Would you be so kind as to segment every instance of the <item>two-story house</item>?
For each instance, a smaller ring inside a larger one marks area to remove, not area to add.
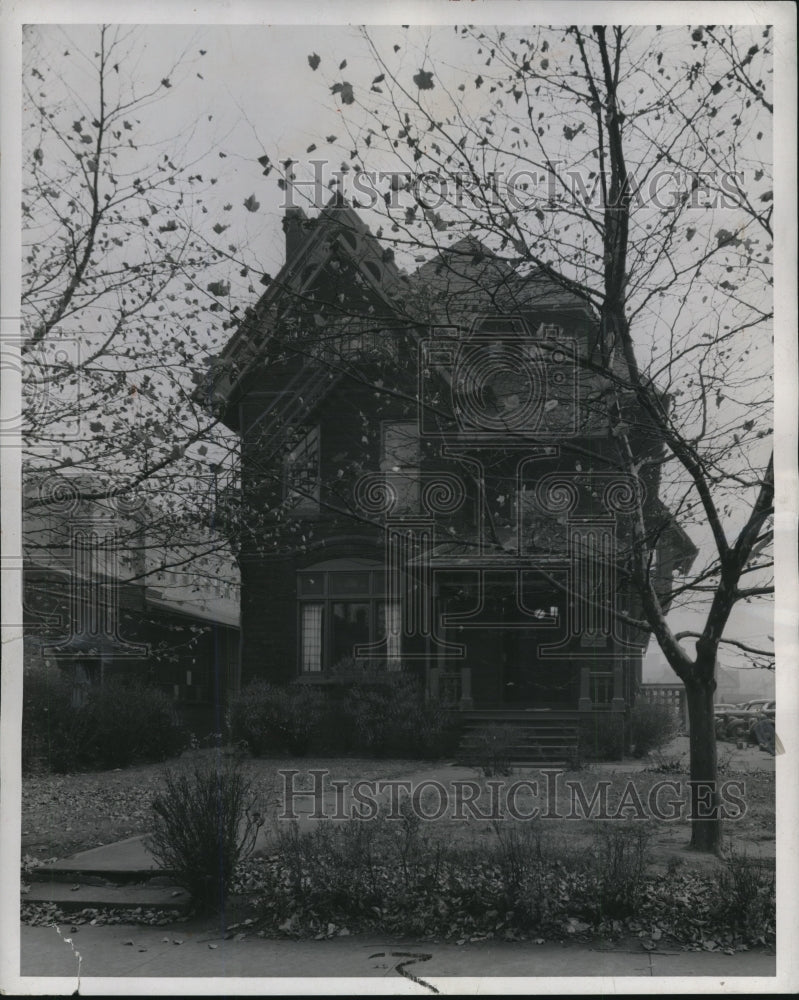
[[[313,220],[293,208],[285,216],[286,263],[211,367],[206,400],[241,437],[242,502],[248,527],[241,542],[242,677],[323,684],[358,665],[415,672],[431,694],[471,712],[623,712],[635,698],[647,636],[631,624],[640,618],[640,604],[626,571],[635,537],[631,518],[642,508],[659,587],[668,594],[675,569],[686,570],[697,551],[658,500],[659,446],[625,390],[625,363],[611,357],[609,378],[599,372],[596,317],[586,302],[539,272],[520,272],[472,237],[460,240],[406,275],[350,206],[334,201]],[[632,478],[620,456],[620,441],[637,456],[640,475]]]

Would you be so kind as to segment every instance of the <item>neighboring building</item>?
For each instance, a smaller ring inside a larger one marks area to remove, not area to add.
[[[118,673],[139,677],[171,694],[184,721],[201,736],[219,728],[227,695],[238,686],[238,628],[239,570],[224,540],[196,527],[170,531],[162,513],[138,505],[106,488],[98,476],[58,474],[26,477],[23,518],[25,643],[29,654],[54,663],[73,677],[77,702],[86,688]]]
[[[598,350],[596,319],[585,302],[539,273],[521,275],[470,236],[406,276],[352,209],[338,202],[311,221],[297,208],[285,216],[287,263],[212,367],[206,400],[242,438],[242,503],[250,529],[241,542],[242,604],[242,678],[323,683],[364,663],[417,673],[430,692],[472,711],[623,712],[636,695],[645,640],[610,613],[612,608],[636,618],[641,609],[621,570],[630,536],[629,512],[636,485],[616,470],[620,437],[645,464],[646,519],[661,592],[667,596],[675,570],[686,572],[697,551],[658,500],[659,446],[629,395],[612,414],[590,365]],[[614,371],[624,379],[624,361],[613,358]]]

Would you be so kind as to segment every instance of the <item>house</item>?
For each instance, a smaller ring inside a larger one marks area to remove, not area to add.
[[[73,677],[76,703],[83,699],[86,689],[116,675],[136,676],[170,694],[183,721],[198,734],[220,731],[226,695],[238,686],[238,568],[224,540],[196,525],[176,531],[172,518],[148,505],[135,503],[124,493],[116,493],[100,475],[59,473],[50,475],[27,475],[24,487],[23,524],[23,601],[26,661],[52,662]]]
[[[418,675],[428,693],[473,714],[548,711],[570,715],[626,711],[636,694],[647,637],[630,626],[641,605],[624,572],[630,549],[631,515],[643,493],[648,537],[664,600],[676,569],[686,571],[697,551],[658,499],[659,445],[628,391],[610,395],[591,364],[599,351],[596,317],[586,302],[539,272],[521,273],[471,236],[459,241],[406,275],[350,206],[336,199],[313,220],[295,207],[285,213],[286,263],[213,364],[204,390],[208,403],[241,438],[241,491],[247,531],[241,541],[241,679],[326,684],[364,665],[378,671],[406,670]],[[638,458],[653,457],[637,483],[622,471],[618,447],[621,440]],[[624,384],[624,359],[612,357],[612,370]]]

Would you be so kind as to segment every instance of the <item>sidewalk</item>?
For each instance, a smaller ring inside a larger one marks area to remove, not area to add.
[[[108,977],[402,977],[412,993],[424,988],[411,977],[429,982],[440,977],[648,977],[703,976],[728,980],[738,977],[774,977],[776,968],[776,956],[764,952],[724,953],[669,951],[646,952],[634,941],[617,945],[535,944],[528,942],[483,942],[464,945],[398,942],[357,937],[318,941],[268,940],[254,935],[228,940],[208,922],[180,925],[179,929],[130,926],[82,926],[72,934],[68,924],[59,928],[21,926],[21,976],[77,978],[77,961],[67,938],[81,955],[81,978]],[[437,984],[439,990],[451,992],[455,984]]]

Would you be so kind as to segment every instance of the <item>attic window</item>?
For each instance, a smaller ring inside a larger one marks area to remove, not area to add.
[[[382,279],[382,273],[380,267],[375,263],[371,261],[366,261],[363,266],[374,279],[379,283]]]
[[[342,231],[340,234],[341,239],[352,249],[355,250],[358,245],[358,240],[356,236],[352,232],[346,231]]]
[[[487,316],[474,321],[472,328],[472,333],[496,333],[517,336],[524,336],[529,334],[526,324],[520,318],[500,316]]]

